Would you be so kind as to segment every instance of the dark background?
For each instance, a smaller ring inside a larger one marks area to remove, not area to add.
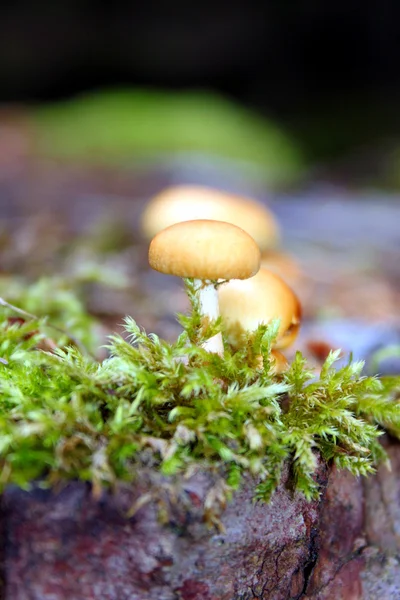
[[[327,101],[332,94],[398,92],[400,80],[400,3],[376,2],[314,2],[310,1],[250,2],[227,3],[208,0],[198,3],[176,4],[163,0],[153,3],[131,2],[114,2],[107,6],[94,3],[61,0],[55,3],[20,1],[0,5],[0,100],[51,99],[96,86],[118,83],[146,84],[176,87],[187,86],[213,87],[259,107],[289,112],[307,104]]]
[[[399,130],[398,101],[400,94],[400,2],[319,2],[310,0],[265,2],[228,2],[205,0],[201,3],[145,2],[114,2],[107,5],[76,1],[33,2],[20,0],[0,4],[0,102],[47,101],[71,96],[78,92],[114,85],[142,85],[175,89],[186,88],[212,88],[259,111],[290,123],[299,136],[308,137],[317,154],[330,148],[315,132],[321,122],[337,134],[337,123],[346,133],[351,123],[353,136],[358,144],[380,134],[391,134]],[[347,141],[347,133],[331,145],[331,151],[339,151]]]

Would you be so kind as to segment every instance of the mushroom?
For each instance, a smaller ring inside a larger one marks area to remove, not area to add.
[[[270,354],[271,366],[271,370],[273,374],[278,375],[282,374],[290,366],[285,356],[280,351],[276,349],[272,349]],[[258,369],[262,371],[264,363],[262,355],[256,355],[253,358],[252,364]]]
[[[211,220],[194,220],[174,224],[159,232],[150,243],[149,252],[149,263],[152,268],[160,272],[186,278],[194,278],[199,300],[199,307],[205,323],[216,320],[219,316],[218,295],[216,285],[218,280],[241,280],[251,277],[258,272],[260,264],[260,250],[251,236],[241,229],[229,223]],[[203,345],[207,351],[223,355],[223,345],[221,333],[211,338]]]
[[[294,284],[298,284],[304,276],[299,262],[290,254],[276,250],[271,249],[261,255],[261,267],[266,269],[278,275],[291,285]]]
[[[271,353],[272,370],[274,374],[279,375],[285,371],[290,366],[286,358],[279,350],[273,349]]]
[[[149,202],[142,215],[141,222],[142,229],[147,239],[151,239],[161,230],[175,223],[192,220],[207,219],[222,221],[236,225],[252,236],[262,252],[276,246],[279,239],[279,227],[272,213],[262,204],[253,199],[245,198],[210,188],[199,186],[180,185],[168,188],[157,195]]]
[[[245,333],[255,331],[260,324],[265,324],[276,318],[280,319],[278,334],[274,347],[283,349],[287,347],[293,343],[298,333],[301,317],[301,308],[300,303],[292,289],[277,275],[261,267],[256,275],[244,281],[233,280],[221,286],[218,291],[220,310],[223,321],[223,326],[230,344],[236,349],[240,346]]]

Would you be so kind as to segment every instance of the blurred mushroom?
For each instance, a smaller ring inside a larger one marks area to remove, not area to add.
[[[304,274],[298,262],[294,257],[287,253],[271,249],[261,254],[261,267],[266,269],[280,276],[290,285],[296,284],[304,278]]]
[[[200,309],[205,323],[216,320],[219,316],[218,295],[216,284],[218,280],[240,280],[249,278],[256,274],[260,265],[260,250],[251,236],[241,229],[229,223],[211,220],[194,220],[174,224],[159,232],[150,243],[149,254],[149,263],[152,268],[163,273],[186,278],[194,278],[199,300]],[[204,346],[207,351],[223,355],[223,345],[221,333],[207,340]]]
[[[151,238],[163,229],[175,223],[193,220],[215,220],[227,222],[239,227],[248,233],[255,241],[262,252],[276,246],[279,239],[279,227],[272,213],[262,204],[252,199],[242,197],[206,187],[182,185],[168,188],[154,197],[149,203],[142,214],[141,225],[143,232],[147,239]]]
[[[300,303],[292,289],[277,275],[261,267],[256,275],[244,281],[233,280],[221,286],[218,291],[220,310],[223,320],[223,326],[230,344],[235,348],[239,347],[246,332],[255,331],[260,324],[266,324],[272,320],[279,318],[280,322],[277,339],[274,345],[275,348],[286,348],[294,342],[299,330],[301,317],[301,308]]]

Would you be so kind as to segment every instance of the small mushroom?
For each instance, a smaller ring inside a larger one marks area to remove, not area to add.
[[[206,219],[222,221],[236,225],[252,236],[262,252],[277,245],[279,238],[279,227],[272,213],[262,204],[253,199],[245,198],[206,187],[181,185],[168,188],[153,198],[146,207],[142,215],[141,224],[143,232],[147,239],[151,239],[161,230],[175,223],[192,220],[202,220]]]
[[[301,317],[301,308],[300,303],[292,289],[277,275],[261,267],[256,275],[244,281],[233,280],[221,286],[218,291],[220,310],[223,320],[223,326],[230,344],[236,349],[240,346],[245,333],[255,331],[260,324],[266,324],[274,319],[279,318],[280,322],[277,339],[274,345],[275,348],[286,348],[294,342],[299,330]]]
[[[282,374],[290,366],[285,356],[280,351],[276,349],[272,349],[270,354],[271,364],[271,370],[273,374],[278,375]],[[258,355],[254,357],[253,365],[258,369],[262,371],[264,363],[262,355]]]
[[[149,263],[152,268],[163,273],[186,278],[194,278],[199,300],[200,309],[205,323],[216,320],[219,316],[218,294],[216,284],[218,280],[241,280],[251,277],[257,273],[260,265],[260,250],[251,236],[241,229],[229,223],[211,220],[194,220],[174,224],[159,232],[150,243],[149,252]],[[204,346],[207,351],[223,355],[223,345],[221,333],[207,340]]]
[[[273,349],[271,352],[272,370],[274,374],[279,375],[288,369],[289,364],[286,358],[279,350]]]

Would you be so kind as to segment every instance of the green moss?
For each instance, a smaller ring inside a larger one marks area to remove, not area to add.
[[[378,439],[386,426],[397,436],[400,432],[400,404],[395,400],[400,388],[400,377],[381,380],[362,376],[362,363],[351,363],[337,371],[333,365],[339,354],[332,351],[318,379],[310,373],[300,352],[283,378],[274,377],[271,367],[270,349],[277,332],[277,323],[261,326],[238,352],[231,351],[227,343],[224,358],[208,353],[201,348],[200,343],[215,333],[221,324],[215,323],[201,330],[198,307],[191,282],[185,283],[192,306],[191,315],[179,317],[184,330],[173,345],[152,334],[148,335],[129,317],[125,322],[127,339],[115,335],[110,338],[108,358],[100,364],[72,346],[50,353],[38,349],[44,338],[43,321],[32,319],[21,324],[4,319],[0,331],[0,486],[13,483],[26,488],[37,478],[48,484],[75,478],[92,482],[96,489],[122,481],[133,481],[138,468],[143,465],[157,469],[166,475],[188,473],[195,466],[220,472],[227,484],[226,493],[238,487],[244,474],[251,473],[260,481],[253,495],[267,501],[279,482],[285,461],[291,461],[294,487],[308,499],[316,498],[319,492],[315,477],[318,454],[357,475],[368,475],[386,455]],[[262,354],[264,368],[256,367],[255,357]]]
[[[52,156],[90,161],[122,162],[133,159],[152,160],[181,153],[197,153],[242,161],[256,169],[260,176],[272,183],[285,183],[298,177],[303,165],[301,152],[292,139],[279,125],[217,95],[200,91],[177,93],[144,89],[122,89],[118,90],[106,90],[32,111],[32,119],[38,130],[38,144],[41,151]]]
[[[0,317],[6,319],[16,313],[25,319],[27,318],[33,322],[41,318],[41,333],[46,333],[61,347],[74,341],[84,352],[95,354],[100,343],[99,324],[95,319],[88,314],[83,302],[78,296],[76,292],[78,286],[75,280],[69,281],[60,277],[43,277],[35,282],[29,282],[25,279],[12,277],[0,277],[0,306],[3,305],[3,311]],[[1,299],[7,296],[7,302]]]

